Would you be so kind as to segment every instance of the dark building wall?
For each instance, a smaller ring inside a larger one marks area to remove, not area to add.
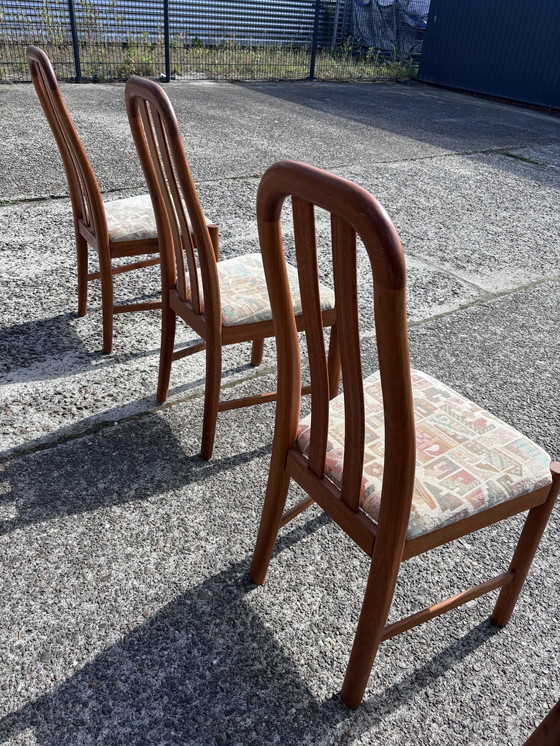
[[[560,108],[560,0],[432,0],[419,69],[420,80],[558,109]]]

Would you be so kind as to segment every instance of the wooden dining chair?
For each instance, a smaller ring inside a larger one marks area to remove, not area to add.
[[[365,190],[343,179],[307,165],[288,161],[275,164],[262,177],[257,196],[258,227],[277,340],[278,388],[275,428],[267,490],[250,575],[256,584],[264,581],[279,528],[308,506],[316,503],[372,558],[367,585],[341,696],[352,709],[361,703],[379,643],[494,589],[502,588],[491,618],[499,626],[507,624],[560,488],[560,464],[551,462],[546,453],[522,434],[429,375],[409,368],[405,299],[405,263],[399,237],[383,207]],[[530,510],[508,571],[393,624],[386,623],[402,561],[525,510]],[[332,264],[342,369],[343,394],[329,401],[330,385],[322,338],[316,264],[314,205],[331,213]],[[283,249],[280,219],[282,205],[289,195],[292,203],[299,282],[306,290],[302,304],[311,375],[311,415],[300,421],[300,357]],[[356,236],[360,236],[372,266],[374,309],[379,371],[363,381],[358,322]],[[290,478],[306,491],[306,498],[284,513]]]
[[[208,460],[212,455],[218,411],[276,400],[276,392],[219,402],[222,346],[240,342],[252,341],[251,363],[258,366],[262,359],[264,339],[275,335],[260,253],[249,254],[220,261],[216,247],[212,242],[201,208],[184,149],[178,122],[166,93],[157,83],[133,76],[126,84],[125,95],[131,128],[152,200],[157,224],[162,262],[163,294],[163,321],[158,393],[160,403],[167,399],[172,361],[201,350],[206,349],[205,396],[201,456]],[[319,286],[319,325],[332,327],[329,351],[330,396],[337,394],[340,368],[335,321],[334,294],[329,287]],[[177,314],[201,337],[202,342],[174,353],[174,342]],[[301,300],[295,267],[288,267],[287,271],[293,296],[291,301],[297,327],[302,329]],[[193,227],[194,242],[184,228],[188,219]]]
[[[35,46],[28,46],[26,54],[33,84],[60,151],[67,178],[72,207],[77,254],[78,284],[78,314],[83,317],[87,312],[88,281],[101,280],[103,327],[103,352],[110,353],[113,348],[113,314],[161,308],[161,301],[114,305],[113,275],[159,263],[158,246],[156,224],[149,194],[104,202],[94,172],[67,108],[49,58],[43,50]],[[98,254],[99,271],[88,272],[88,246],[92,247]],[[114,267],[111,261],[116,258],[141,256],[152,255],[152,257]],[[218,244],[218,226],[209,224],[212,240]]]

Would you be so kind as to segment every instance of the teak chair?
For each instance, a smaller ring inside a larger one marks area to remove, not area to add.
[[[87,312],[88,281],[101,279],[103,327],[103,352],[110,353],[113,347],[113,314],[161,308],[161,301],[114,305],[113,275],[159,263],[159,257],[153,257],[113,268],[112,259],[158,253],[157,231],[149,194],[104,202],[93,170],[65,103],[52,66],[46,52],[35,46],[28,46],[26,54],[33,84],[60,151],[67,178],[72,207],[77,253],[78,285],[78,314],[83,317]],[[88,245],[97,251],[100,271],[89,273],[88,268]],[[212,224],[208,226],[214,242],[218,243],[218,228]]]
[[[250,575],[254,582],[263,583],[279,528],[315,501],[371,558],[369,577],[342,691],[342,699],[353,709],[361,703],[379,643],[490,591],[502,588],[491,618],[502,627],[509,620],[560,487],[560,463],[550,464],[547,454],[521,434],[438,381],[409,367],[405,301],[405,262],[398,235],[387,213],[369,193],[348,181],[306,165],[288,161],[271,166],[261,180],[257,200],[259,236],[276,332],[278,367],[278,395],[274,438],[267,490]],[[401,561],[528,509],[528,515],[508,571],[393,624],[386,624]],[[317,285],[314,205],[331,213],[333,272],[344,393],[329,402],[329,378],[322,339]],[[301,286],[306,288],[302,303],[311,374],[311,416],[300,421],[300,355],[288,289],[280,221],[281,204],[291,195],[295,229],[297,267]],[[375,326],[379,367],[378,373],[362,381],[357,305],[356,234],[362,239],[373,270]],[[283,514],[290,477],[306,491],[307,497]]]
[[[163,321],[158,393],[160,403],[167,398],[172,360],[206,349],[205,396],[201,456],[208,460],[212,454],[218,411],[267,402],[276,399],[276,392],[219,402],[222,346],[252,340],[251,364],[259,365],[262,359],[264,339],[275,335],[260,253],[250,254],[221,261],[209,235],[185,153],[177,120],[167,95],[155,82],[132,76],[126,84],[125,95],[131,128],[152,199],[158,230],[162,263],[163,301]],[[329,357],[331,397],[337,394],[340,368],[335,321],[334,294],[331,289],[320,285],[319,325],[332,327]],[[174,340],[177,314],[203,339],[200,343],[174,353]],[[295,268],[288,267],[288,275],[293,294],[293,310],[298,328],[303,328],[300,295]],[[183,230],[189,218],[194,235],[194,243],[189,233]]]

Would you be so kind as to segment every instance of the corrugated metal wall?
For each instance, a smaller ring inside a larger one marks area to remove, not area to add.
[[[432,0],[419,69],[419,79],[425,81],[552,108],[560,110],[560,0]]]
[[[315,0],[229,0],[225,3],[217,0],[208,0],[204,2],[170,2],[170,16],[171,34],[183,34],[189,40],[197,37],[203,44],[219,44],[223,38],[236,39],[239,43],[288,42],[299,44],[308,43],[312,33],[315,10]]]

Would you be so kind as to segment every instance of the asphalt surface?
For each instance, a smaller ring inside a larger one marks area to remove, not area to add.
[[[560,554],[558,509],[553,515],[512,621],[501,631],[487,621],[494,598],[485,597],[381,645],[362,708],[350,713],[338,698],[367,574],[367,558],[314,507],[283,530],[266,584],[256,589],[247,578],[266,482],[275,406],[220,413],[214,459],[207,463],[198,458],[205,359],[197,354],[173,365],[169,404],[155,404],[160,321],[157,312],[116,316],[114,355],[101,355],[100,290],[92,285],[88,317],[76,316],[75,259],[66,181],[55,145],[31,85],[0,86],[0,308],[1,441],[0,452],[0,744],[52,746],[83,744],[335,744],[520,746],[560,695]],[[205,212],[220,224],[223,258],[259,250],[253,208],[260,174],[273,162],[286,156],[325,167],[366,187],[384,204],[399,230],[407,256],[411,362],[495,412],[560,459],[560,232],[558,226],[560,178],[560,120],[543,114],[415,84],[228,84],[179,82],[166,86],[178,116]],[[393,619],[435,602],[503,569],[521,523],[514,519],[404,565],[391,614]],[[64,85],[63,91],[107,199],[145,191],[124,112],[123,85]],[[268,341],[262,367],[250,368],[248,344],[225,349],[224,397],[274,387],[275,345]],[[371,326],[371,278],[363,260],[359,267],[365,372],[376,368]],[[118,300],[157,296],[159,276],[155,268],[118,277]],[[180,329],[181,344],[196,339],[191,331]],[[319,272],[328,284],[329,267],[322,257]]]

